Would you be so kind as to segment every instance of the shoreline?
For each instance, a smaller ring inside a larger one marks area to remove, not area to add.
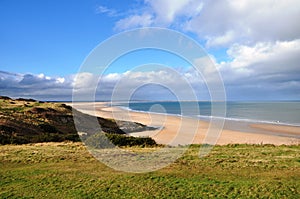
[[[126,110],[127,111],[140,113],[144,113],[149,114],[147,113],[154,114],[161,114],[169,116],[182,117],[183,117],[200,120],[203,121],[208,121],[212,118],[218,119],[222,119],[219,117],[214,117],[203,115],[199,115],[198,117],[192,116],[184,116],[179,114],[165,113],[161,113],[148,111],[134,110],[124,106],[107,106],[110,107],[115,107]],[[261,121],[253,119],[235,118],[229,118],[225,117],[227,118],[221,118],[227,121],[237,122],[241,122],[251,124],[259,124],[274,125],[283,126],[300,127],[300,124],[285,123],[281,122],[265,121]],[[100,103],[102,103],[101,101]]]
[[[297,125],[285,123],[278,123],[266,121],[262,121],[246,119],[227,118],[221,119],[217,117],[213,118],[219,120],[224,120],[224,124],[223,128],[227,130],[237,131],[241,131],[249,133],[263,134],[281,136],[286,137],[299,138],[300,140],[300,125]],[[122,110],[131,112],[136,113],[140,113],[158,115],[164,115],[174,117],[186,118],[190,119],[197,120],[204,122],[209,122],[211,118],[210,116],[207,116],[207,118],[203,119],[202,116],[197,118],[192,116],[184,116],[177,114],[165,113],[161,113],[146,111],[133,110],[129,108],[120,106],[106,106],[109,107],[114,107],[122,109]]]
[[[132,121],[144,124],[150,126],[162,127],[161,129],[152,131],[147,131],[136,133],[131,133],[130,136],[148,136],[153,138],[158,144],[176,145],[199,144],[215,144],[219,145],[234,144],[254,144],[295,145],[300,144],[300,127],[283,125],[258,123],[248,123],[235,121],[225,122],[223,129],[219,129],[209,123],[209,121],[174,115],[138,111],[126,110],[116,106],[111,106],[110,102],[96,102],[92,103],[88,102],[67,103],[82,112],[91,115],[118,120]],[[229,128],[234,126],[234,128]]]

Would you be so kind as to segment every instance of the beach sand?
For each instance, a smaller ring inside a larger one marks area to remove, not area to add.
[[[236,131],[227,129],[223,129],[217,128],[219,124],[213,125],[211,123],[190,118],[151,113],[139,112],[135,112],[115,107],[108,106],[107,103],[101,102],[94,103],[79,103],[67,104],[84,113],[105,118],[113,118],[116,120],[131,121],[140,123],[151,126],[162,127],[158,130],[141,132],[137,133],[131,133],[132,136],[151,136],[158,144],[166,144],[176,146],[176,145],[199,144],[215,144],[219,145],[234,144],[256,144],[293,145],[300,144],[300,127],[276,125],[270,124],[250,124],[247,129],[251,128],[255,129],[255,133],[251,132]]]

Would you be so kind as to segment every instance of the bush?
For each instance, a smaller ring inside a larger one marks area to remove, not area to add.
[[[118,146],[155,146],[156,144],[156,143],[152,138],[148,137],[135,137],[123,135],[115,134],[107,134],[108,139],[114,144]]]
[[[99,149],[104,148],[113,148],[115,144],[115,146],[143,146],[141,147],[150,146],[157,146],[156,141],[149,137],[134,137],[125,135],[115,134],[96,133],[96,134],[90,136],[84,141],[87,146]],[[111,143],[107,142],[110,141]]]

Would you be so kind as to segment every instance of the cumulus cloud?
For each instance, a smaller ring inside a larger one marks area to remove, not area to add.
[[[105,75],[100,79],[97,91],[97,96],[105,96],[110,98],[108,99],[121,100],[132,99],[132,97],[136,100],[149,100],[162,99],[167,100],[176,96],[180,99],[195,99],[195,95],[193,93],[195,90],[194,86],[198,86],[204,84],[200,80],[199,76],[190,70],[191,71],[185,71],[184,73],[176,71],[172,69],[165,70],[147,71],[128,71],[124,73],[118,74],[111,74]],[[195,93],[199,96],[201,94]]]
[[[252,46],[245,45],[241,45],[237,44],[228,49],[227,53],[232,59],[232,61],[225,63],[220,63],[223,68],[240,69],[247,69],[256,74],[277,73],[281,73],[288,72],[293,73],[300,72],[300,66],[299,68],[300,58],[300,39],[292,41],[262,42],[256,44]]]
[[[216,71],[214,65],[218,68],[224,81],[227,96],[229,100],[244,99],[288,99],[298,99],[300,92],[300,69],[299,64],[300,44],[300,40],[286,42],[263,42],[251,46],[243,45],[235,45],[228,49],[228,53],[232,59],[227,62],[217,63],[214,59],[210,60],[196,59],[194,64],[203,67],[203,73],[199,74],[196,70],[192,68],[176,70],[172,69],[168,70],[142,71],[129,71],[122,73],[112,73],[103,75],[100,77],[94,74],[86,72],[62,77],[50,77],[43,74],[16,74],[0,71],[0,85],[1,95],[7,95],[13,97],[27,97],[45,100],[71,100],[73,92],[81,98],[76,100],[87,100],[90,94],[95,95],[97,100],[108,100],[112,99],[117,100],[127,99],[144,100],[167,100],[174,99],[189,100],[197,98],[201,100],[210,100],[210,96],[206,83],[214,80],[212,74]]]
[[[82,72],[84,73],[77,73],[79,74],[75,75],[74,80],[72,86],[73,84],[74,89],[86,89],[90,88],[98,82],[97,78],[94,74],[86,72]]]
[[[67,77],[50,77],[43,74],[21,74],[9,73],[4,71],[0,71],[0,85],[1,95],[5,95],[13,97],[25,97],[36,98],[42,100],[61,100],[70,99],[72,91],[72,79]]]
[[[228,37],[227,42],[223,43],[228,45],[238,41],[240,43],[245,42],[272,41],[281,40],[293,40],[299,38],[300,34],[300,28],[296,19],[300,18],[300,2],[296,0],[277,0],[279,1],[268,0],[262,1],[254,0],[228,1],[218,0],[216,1],[204,1],[204,5],[201,14],[189,20],[185,25],[187,30],[195,32],[200,36],[208,39],[210,45],[218,45],[220,38],[224,38]]]
[[[43,74],[16,74],[3,72],[0,72],[0,85],[1,95],[6,95],[12,97],[26,97],[44,100],[72,100],[72,94],[76,95],[75,100],[91,100],[94,95],[97,100],[108,100],[112,99],[116,100],[136,98],[134,99],[153,100],[162,99],[166,100],[176,96],[181,100],[196,99],[194,93],[195,88],[204,84],[200,80],[198,75],[191,69],[184,72],[179,72],[172,69],[165,70],[147,71],[129,71],[122,73],[113,73],[100,76],[94,74],[85,72],[74,75],[70,75],[65,77],[49,77]],[[196,93],[200,97],[200,92]],[[208,93],[203,90],[202,93]]]
[[[300,75],[299,57],[300,53],[299,47],[300,45],[300,27],[297,20],[300,18],[300,1],[296,0],[266,0],[262,1],[256,0],[217,0],[213,1],[209,0],[187,0],[177,1],[167,0],[163,1],[157,0],[144,0],[144,4],[138,13],[138,20],[130,20],[134,16],[119,20],[116,26],[123,30],[136,27],[154,26],[171,27],[187,33],[191,33],[196,34],[198,38],[204,42],[206,48],[211,49],[218,48],[227,49],[227,59],[217,62],[213,60],[220,72],[225,83],[229,98],[234,99],[239,97],[245,99],[264,99],[264,97],[278,99],[299,99],[300,95],[299,83]],[[203,75],[208,77],[212,68],[208,65],[204,67]],[[187,73],[183,75],[190,77],[193,75]],[[144,19],[148,23],[141,23]],[[196,63],[202,60],[195,60]],[[143,19],[140,17],[147,16]]]
[[[187,32],[191,32],[197,34],[199,38],[204,39],[208,48],[216,46],[228,47],[235,43],[241,43],[246,44],[265,41],[290,41],[300,38],[300,27],[296,19],[300,19],[300,1],[296,0],[266,0],[262,1],[256,0],[235,0],[231,1],[217,0],[213,1],[207,0],[183,0],[179,1],[167,0],[144,0],[144,7],[141,8],[142,12],[119,20],[116,24],[116,30],[123,30],[138,27],[155,26],[174,27]]]
[[[239,94],[246,99],[250,97],[271,99],[285,99],[289,98],[296,99],[300,98],[300,56],[300,40],[295,40],[293,41],[261,42],[251,46],[245,45],[239,45],[237,44],[228,49],[228,53],[233,60],[217,64],[226,85],[229,96],[237,96]]]

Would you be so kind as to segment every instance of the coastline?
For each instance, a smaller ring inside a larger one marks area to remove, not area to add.
[[[112,118],[119,120],[131,121],[141,123],[149,126],[162,127],[158,130],[135,133],[131,133],[132,136],[148,136],[153,138],[158,144],[176,145],[199,144],[215,144],[219,145],[234,144],[263,144],[286,145],[296,145],[300,144],[300,127],[296,126],[290,126],[273,124],[253,123],[242,123],[235,121],[225,122],[224,128],[220,131],[215,127],[209,125],[211,124],[207,121],[173,115],[167,115],[156,113],[142,112],[123,109],[115,106],[110,106],[109,102],[83,102],[79,103],[67,103],[82,112],[88,114],[105,118]],[[237,128],[231,128],[233,124]],[[210,130],[208,134],[208,129]]]

